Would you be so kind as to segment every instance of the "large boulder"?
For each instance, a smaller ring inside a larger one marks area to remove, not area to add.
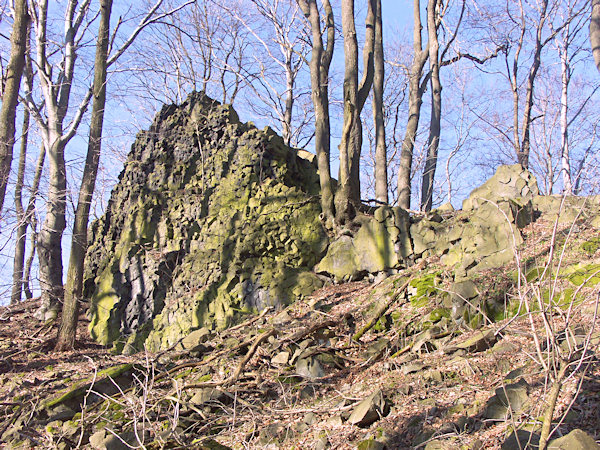
[[[270,306],[281,306],[312,292],[322,284],[311,269],[321,258],[327,247],[327,238],[319,220],[318,177],[315,165],[297,151],[284,145],[283,140],[270,129],[260,130],[250,124],[242,124],[232,107],[219,104],[201,93],[194,93],[181,105],[165,106],[155,119],[149,130],[139,134],[113,192],[105,215],[92,225],[86,265],[85,294],[90,300],[91,335],[102,344],[127,344],[128,349],[141,349],[144,345],[151,350],[167,348],[192,331],[202,327],[223,329],[248,314]]]
[[[472,191],[469,197],[463,201],[463,210],[467,211],[474,209],[488,202],[495,203],[499,203],[500,201],[522,199],[522,203],[533,200],[531,199],[539,193],[536,177],[518,163],[514,165],[505,165],[499,166],[495,174],[482,185]]]
[[[325,256],[316,268],[317,272],[331,275],[337,281],[346,281],[356,279],[368,273],[375,273],[402,266],[407,258],[413,254],[409,230],[410,226],[410,218],[408,212],[399,207],[390,208],[386,206],[375,209],[373,216],[364,215],[360,214],[355,220],[358,230],[350,236],[345,234],[332,242]]]

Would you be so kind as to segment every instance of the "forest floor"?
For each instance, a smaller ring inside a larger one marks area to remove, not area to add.
[[[202,338],[191,348],[176,348],[157,354],[115,355],[89,338],[85,314],[80,315],[77,350],[65,353],[53,352],[57,322],[43,324],[32,318],[36,300],[0,309],[0,445],[47,448],[340,448],[390,448],[464,449],[495,448],[525,448],[525,442],[510,444],[510,435],[517,429],[519,438],[539,435],[555,373],[552,366],[561,350],[571,363],[554,411],[553,439],[578,428],[600,440],[600,365],[597,358],[599,285],[576,289],[573,300],[547,310],[547,314],[530,313],[489,324],[478,330],[451,328],[446,331],[433,328],[412,336],[394,323],[380,323],[357,340],[352,337],[373,317],[379,284],[364,281],[327,286],[284,310],[266,312],[231,329]],[[549,245],[561,241],[552,237],[553,224],[538,221],[526,229],[527,243],[521,258],[543,262]],[[581,253],[581,243],[595,238],[594,230],[584,226],[574,234],[563,233],[564,249],[560,257],[565,266],[586,260],[597,263],[600,251]],[[504,289],[514,265],[481,275],[489,290]],[[526,286],[506,288],[506,298],[527,297],[532,301],[544,281],[524,282]],[[132,364],[125,380],[108,377],[112,389],[102,388],[102,370],[122,364]],[[48,407],[48,399],[59,397],[74,386],[82,387],[70,400]],[[564,351],[569,339],[559,336],[566,320],[576,335],[572,350]],[[400,296],[386,314],[405,314]],[[491,418],[491,409],[504,407],[504,418]],[[563,280],[550,277],[547,283],[563,290]],[[442,269],[434,260],[427,262],[427,270]],[[550,341],[546,331],[553,326]]]

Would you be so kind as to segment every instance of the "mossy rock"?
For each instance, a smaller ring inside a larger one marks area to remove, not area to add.
[[[568,280],[576,286],[595,287],[600,283],[600,264],[588,264],[586,265],[578,264],[567,269],[566,271]]]
[[[41,409],[49,410],[63,404],[75,405],[76,408],[82,402],[84,397],[94,382],[94,390],[101,391],[103,385],[114,388],[114,381],[122,377],[126,374],[131,372],[134,366],[130,363],[110,367],[99,372],[92,378],[87,378],[76,382],[54,396],[46,400],[42,404]]]
[[[600,247],[600,237],[597,237],[592,239],[581,244],[581,249],[590,256],[592,256],[597,252]]]
[[[410,303],[415,307],[423,307],[429,305],[432,298],[440,294],[438,287],[440,280],[440,272],[433,272],[424,275],[421,277],[413,279],[409,284],[408,292]]]
[[[139,134],[113,192],[105,215],[91,225],[84,284],[86,297],[91,298],[90,331],[93,338],[105,345],[115,344],[114,349],[132,353],[145,347],[153,351],[169,347],[196,328],[223,329],[267,307],[279,307],[311,294],[323,284],[311,270],[327,251],[328,239],[320,222],[319,179],[315,164],[295,150],[290,148],[270,129],[259,130],[250,124],[243,124],[230,106],[222,105],[200,93],[193,93],[183,104],[163,107],[148,131]]]

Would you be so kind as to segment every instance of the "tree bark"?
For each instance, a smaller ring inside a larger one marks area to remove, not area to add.
[[[335,39],[334,16],[329,0],[322,0],[325,16],[325,21],[327,36],[326,48],[324,48],[321,30],[321,21],[316,0],[298,0],[299,5],[311,25],[312,45],[312,53],[310,63],[312,98],[315,111],[315,147],[320,181],[321,195],[321,204],[322,212],[327,222],[332,223],[335,217],[334,200],[330,170],[330,125],[328,92],[329,74],[329,69],[333,53]]]
[[[374,49],[373,107],[373,112],[375,127],[376,146],[375,153],[375,187],[376,199],[384,204],[389,204],[388,193],[387,160],[386,140],[383,105],[384,83],[385,75],[383,41],[382,21],[381,0],[375,0],[375,26]]]
[[[600,72],[600,0],[592,0],[592,5],[590,27],[589,29],[591,46],[594,59],[597,68]]]
[[[110,18],[113,0],[102,0],[100,4],[100,20],[94,70],[93,99],[87,155],[75,214],[75,218],[67,277],[66,290],[62,311],[61,322],[58,332],[56,351],[72,350],[75,342],[79,304],[82,298],[84,267],[84,259],[87,248],[87,230],[90,208],[96,181],[101,150],[101,144],[106,98],[107,65],[110,29]]]
[[[413,34],[414,54],[409,75],[409,104],[408,119],[404,138],[402,143],[398,179],[398,202],[399,206],[406,209],[410,209],[411,193],[411,183],[413,152],[419,124],[424,86],[421,85],[421,79],[423,74],[423,70],[429,56],[428,43],[423,49],[422,38],[422,27],[420,11],[420,4],[419,0],[413,0],[413,5],[414,27]]]
[[[437,0],[429,0],[427,10],[429,61],[431,73],[431,112],[430,127],[428,141],[428,151],[423,174],[421,200],[421,211],[430,211],[432,207],[433,191],[434,182],[438,153],[441,128],[441,110],[442,106],[441,91],[442,89],[439,72],[440,67],[439,58],[439,44],[437,34],[437,8],[438,4]]]
[[[4,86],[0,111],[0,214],[3,207],[12,160],[15,137],[15,122],[18,99],[22,76],[25,64],[29,18],[26,0],[14,0],[14,20],[11,35],[11,51],[6,73],[6,81]]]
[[[362,150],[363,134],[361,114],[372,86],[374,77],[374,57],[375,35],[375,0],[367,0],[367,14],[365,22],[365,40],[363,50],[363,73],[362,78],[358,86],[357,97],[357,103],[354,108],[354,119],[352,123],[349,152],[350,190],[350,199],[355,205],[359,205],[361,201],[360,170],[360,159]],[[356,33],[354,27],[353,37],[356,42]],[[358,74],[358,62],[356,62],[356,71]],[[354,20],[351,25],[354,26]]]

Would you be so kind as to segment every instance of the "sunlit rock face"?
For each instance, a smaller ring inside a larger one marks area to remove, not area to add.
[[[283,305],[313,292],[322,283],[311,270],[327,249],[327,239],[319,219],[318,178],[316,166],[299,152],[284,145],[283,140],[270,129],[260,130],[253,125],[241,123],[232,107],[220,104],[201,93],[194,93],[181,105],[165,106],[155,119],[150,129],[139,134],[113,192],[105,215],[91,226],[86,264],[85,294],[90,300],[91,334],[98,342],[131,351],[145,347],[154,350],[168,347],[193,330],[201,327],[224,328],[265,307]]]

